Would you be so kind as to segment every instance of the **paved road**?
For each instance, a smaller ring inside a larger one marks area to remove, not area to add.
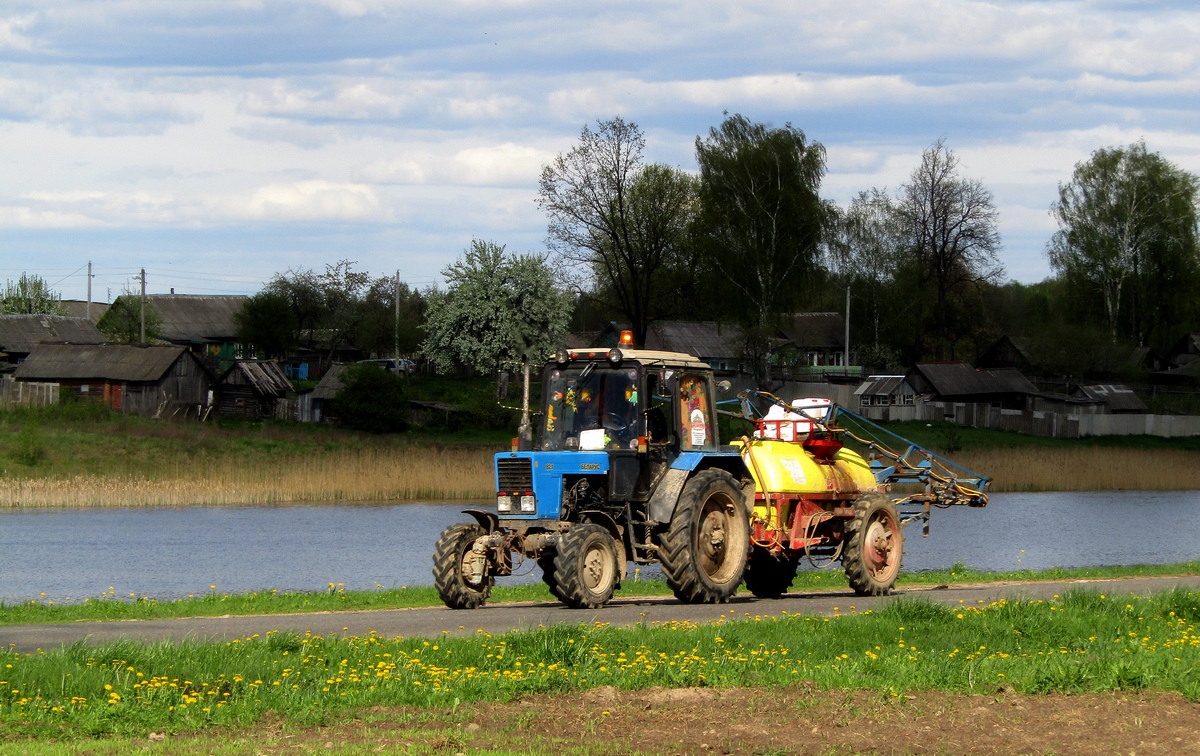
[[[570,610],[557,603],[489,605],[473,611],[454,611],[444,608],[406,609],[257,616],[239,616],[40,625],[0,626],[0,647],[11,647],[23,652],[47,650],[82,640],[91,644],[130,639],[144,642],[242,638],[271,631],[320,634],[364,635],[371,631],[387,637],[461,635],[473,633],[480,629],[495,633],[560,624],[606,622],[615,626],[670,621],[708,622],[724,616],[730,618],[787,613],[827,615],[866,610],[906,596],[919,596],[949,604],[987,602],[1001,597],[1026,599],[1047,598],[1079,587],[1115,595],[1145,594],[1178,586],[1200,590],[1200,576],[1003,584],[907,589],[885,598],[861,598],[848,591],[792,594],[778,600],[761,600],[741,594],[725,605],[684,605],[672,598],[618,599],[598,610]]]

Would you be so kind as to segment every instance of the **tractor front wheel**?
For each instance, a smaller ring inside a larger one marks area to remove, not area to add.
[[[749,521],[743,502],[743,495],[734,478],[724,470],[710,469],[694,475],[684,487],[666,531],[661,537],[660,558],[665,578],[677,598],[686,603],[724,603],[735,593],[745,571],[749,546]]]
[[[861,495],[855,503],[855,517],[846,525],[846,543],[843,559],[845,573],[851,588],[859,595],[870,596],[886,595],[891,592],[900,570],[903,550],[903,537],[899,517],[894,503],[883,494],[872,492]]]
[[[453,609],[473,609],[482,606],[489,597],[494,578],[485,571],[481,580],[476,581],[474,567],[477,556],[473,551],[475,541],[486,534],[483,528],[475,523],[458,523],[448,527],[440,536],[435,547],[433,561],[433,574],[438,592],[446,606]]]
[[[595,609],[607,603],[612,597],[618,582],[619,568],[617,562],[617,550],[613,539],[607,530],[595,524],[584,523],[574,525],[561,537],[553,564],[553,573],[557,590],[551,589],[568,607]]]
[[[761,598],[777,599],[787,592],[796,576],[798,567],[798,558],[789,556],[772,554],[767,548],[755,546],[752,550],[745,572],[744,578],[747,589],[755,596]]]

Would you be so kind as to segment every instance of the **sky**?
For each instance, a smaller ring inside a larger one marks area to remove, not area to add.
[[[1044,245],[1057,227],[1048,212],[1061,182],[1096,149],[1142,140],[1185,170],[1200,172],[1200,10],[1191,2],[746,1],[552,2],[533,0],[315,0],[307,3],[282,0],[0,0],[0,281],[36,272],[68,299],[86,298],[88,261],[93,264],[93,300],[106,301],[131,287],[142,268],[151,293],[253,294],[277,273],[352,260],[356,268],[425,288],[476,238],[494,241],[517,253],[545,250],[546,219],[535,203],[540,168],[576,142],[583,127],[619,115],[641,126],[647,160],[695,171],[695,141],[733,112],[777,127],[789,122],[828,150],[821,195],[844,205],[858,190],[899,187],[939,137],[959,156],[961,175],[979,180],[992,192],[999,212],[1002,262],[1011,281],[1036,282],[1050,275]]]

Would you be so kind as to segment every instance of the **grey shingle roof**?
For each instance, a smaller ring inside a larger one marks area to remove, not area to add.
[[[1105,402],[1112,411],[1137,412],[1145,413],[1149,410],[1142,400],[1129,387],[1118,384],[1098,384],[1094,385],[1080,385],[1079,389],[1087,398]]]
[[[186,348],[175,346],[92,345],[67,345],[45,344],[34,349],[14,373],[15,378],[25,380],[108,380],[142,382],[159,380],[182,355],[186,354]]]
[[[934,389],[935,393],[943,397],[968,396],[991,394],[1036,394],[1039,390],[1015,368],[977,369],[965,362],[947,362],[945,363],[917,363],[913,369],[921,373]]]
[[[172,341],[232,341],[236,335],[235,315],[249,298],[243,295],[190,295],[170,294],[166,295],[148,295],[147,300],[162,317],[162,338]]]
[[[650,350],[685,353],[698,356],[702,359],[719,358],[736,358],[741,356],[744,350],[744,339],[741,330],[735,326],[709,321],[659,321],[651,324],[647,336],[647,342],[644,348]]]
[[[787,315],[781,329],[788,339],[799,348],[843,348],[845,332],[844,330],[845,322],[841,314],[831,312],[817,313],[796,313]]]
[[[75,317],[48,315],[0,315],[0,351],[23,354],[30,352],[39,344],[52,343],[100,344],[105,341],[93,322],[81,317]]]
[[[338,375],[348,366],[344,364],[333,364],[328,369],[317,386],[313,389],[311,399],[327,400],[331,400],[335,398],[337,393],[344,387]]]

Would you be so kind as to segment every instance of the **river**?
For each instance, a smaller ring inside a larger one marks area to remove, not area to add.
[[[433,544],[443,527],[465,518],[461,511],[467,504],[461,502],[366,505],[227,506],[154,509],[55,510],[0,510],[0,601],[11,602],[37,599],[77,601],[113,590],[117,597],[148,596],[162,600],[211,592],[232,593],[263,589],[320,591],[340,582],[347,590],[431,584],[430,561]],[[1200,492],[1124,492],[992,494],[988,508],[934,510],[929,538],[921,538],[919,522],[906,529],[904,570],[915,571],[949,567],[959,562],[981,570],[1171,563],[1200,559],[1196,525],[1200,520]],[[536,570],[522,577],[502,578],[500,582],[539,579]]]

